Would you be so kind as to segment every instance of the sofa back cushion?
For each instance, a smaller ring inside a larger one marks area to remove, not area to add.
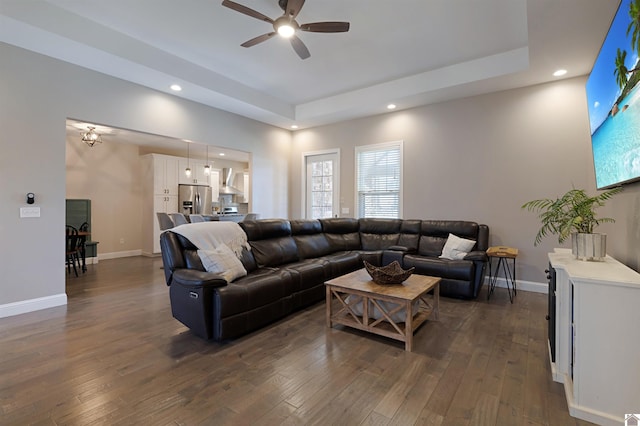
[[[294,240],[291,235],[291,227],[289,221],[281,219],[265,219],[265,220],[241,222],[240,225],[244,230],[247,236],[254,257],[258,267],[273,267],[299,260],[298,253],[298,249]]]
[[[421,226],[421,220],[403,220],[401,226],[400,230],[400,234],[397,245],[400,246],[405,247],[413,251],[417,251],[419,246]]]
[[[321,223],[315,219],[302,219],[300,220],[291,220],[290,223],[293,238],[298,248],[298,254],[300,259],[314,258],[327,255],[333,252],[325,235],[322,231]]]
[[[352,218],[328,218],[326,219],[320,219],[322,230],[330,246],[331,252],[354,250],[357,250],[361,248],[359,229],[359,220]]]
[[[397,244],[399,239],[402,220],[398,219],[387,219],[365,218],[359,220],[360,224],[360,237],[363,250],[382,250]]]
[[[477,241],[479,225],[475,222],[463,221],[437,220],[424,220],[421,224],[421,233],[418,250],[418,253],[423,256],[436,257],[440,256],[450,233],[455,235],[461,238],[473,240]],[[475,246],[472,250],[476,250]]]

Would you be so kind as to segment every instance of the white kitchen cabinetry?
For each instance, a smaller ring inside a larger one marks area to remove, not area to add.
[[[245,172],[240,175],[242,176],[241,177],[242,187],[241,187],[243,194],[239,202],[243,203],[247,203],[249,202],[250,194],[250,188],[249,173]]]
[[[214,202],[218,202],[220,186],[220,170],[214,169],[211,170],[210,179],[210,185],[212,189],[212,201]]]
[[[184,184],[209,185],[209,176],[206,175],[204,171],[205,162],[200,160],[181,158],[179,161],[179,167],[180,171],[179,176],[179,183]],[[188,166],[192,172],[190,177],[186,177],[185,171]]]
[[[154,178],[153,187],[154,194],[178,195],[178,171],[179,163],[178,158],[174,157],[155,154],[149,154],[149,159],[152,163],[153,174]]]
[[[638,330],[640,323],[640,274],[608,256],[601,262],[577,261],[569,251],[559,249],[549,255],[550,266],[554,269],[556,279],[555,340],[556,352],[551,367],[554,380],[563,383],[570,414],[575,417],[602,425],[623,425],[625,413],[640,413],[640,337]]]
[[[151,255],[160,253],[159,239],[160,231],[156,213],[160,212],[171,213],[178,212],[178,176],[179,158],[175,157],[157,154],[148,154],[141,157],[141,181],[143,205],[142,218],[143,255]]]

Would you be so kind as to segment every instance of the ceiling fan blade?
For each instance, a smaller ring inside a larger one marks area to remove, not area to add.
[[[295,35],[293,35],[290,39],[291,44],[293,48],[300,58],[304,60],[310,57],[310,53],[308,49],[304,43]]]
[[[244,47],[248,48],[265,41],[276,35],[276,32],[271,32],[259,36],[249,40],[241,44],[242,47]]]
[[[311,23],[301,24],[299,27],[300,30],[309,32],[330,33],[344,32],[348,32],[350,27],[350,22],[318,22],[316,23]]]
[[[299,13],[305,2],[305,0],[288,0],[285,13],[293,18],[295,18]]]
[[[257,19],[273,24],[274,21],[270,18],[250,8],[230,0],[223,0],[222,5],[236,11]]]

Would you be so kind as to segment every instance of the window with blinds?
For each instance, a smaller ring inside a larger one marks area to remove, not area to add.
[[[402,141],[356,147],[356,180],[357,192],[356,209],[358,217],[395,218],[401,218],[402,160]]]

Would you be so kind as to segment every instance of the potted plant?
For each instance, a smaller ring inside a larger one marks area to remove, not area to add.
[[[600,223],[611,223],[616,222],[611,218],[598,218],[595,212],[597,208],[602,206],[614,195],[622,191],[622,187],[618,187],[590,197],[583,189],[571,189],[560,198],[532,200],[524,204],[522,208],[531,211],[539,212],[539,217],[542,225],[537,234],[534,245],[538,245],[544,237],[550,234],[558,235],[558,242],[563,243],[568,237],[572,235],[572,251],[577,258],[585,260],[600,260],[606,256],[606,234],[594,234],[594,230]]]

